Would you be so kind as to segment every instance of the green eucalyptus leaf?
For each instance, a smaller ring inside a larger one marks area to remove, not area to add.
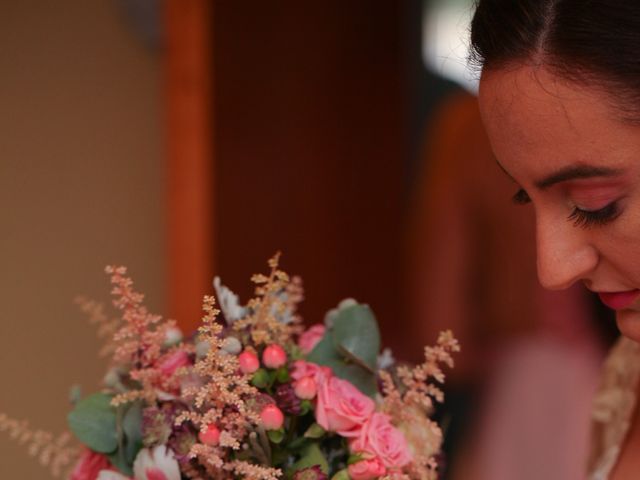
[[[356,304],[338,310],[334,319],[333,328],[327,331],[325,335],[308,356],[307,361],[330,367],[337,377],[347,380],[366,395],[373,396],[377,393],[376,370],[377,357],[380,347],[380,336],[376,321],[368,306]],[[359,337],[365,338],[364,343]],[[367,342],[371,342],[370,346]]]
[[[124,434],[124,452],[127,463],[132,465],[138,453],[143,447],[142,421],[143,417],[142,411],[143,409],[141,402],[135,402],[129,406],[122,419],[122,430]]]
[[[267,388],[270,384],[270,376],[268,372],[264,369],[260,367],[253,375],[251,381],[252,385],[259,389],[263,389]]]
[[[342,361],[342,359],[334,346],[330,331],[328,329],[323,337],[316,345],[307,357],[307,361],[321,365],[330,366],[331,363]]]
[[[287,367],[281,367],[276,371],[276,375],[275,377],[278,383],[285,383],[289,382],[290,378],[289,372]]]
[[[351,478],[348,473],[348,469],[344,469],[337,472],[333,477],[332,475],[331,480],[351,480]]]
[[[370,372],[357,365],[342,362],[334,365],[329,365],[336,376],[349,382],[364,394],[370,397],[374,397],[377,392],[377,383],[376,376]]]
[[[82,396],[82,389],[80,385],[76,385],[72,386],[69,392],[69,399],[72,405],[75,405],[81,400]]]
[[[127,461],[125,457],[125,453],[123,449],[119,449],[113,453],[108,455],[108,458],[111,464],[119,470],[122,474],[129,476],[133,475],[133,470],[131,465]]]
[[[326,432],[323,427],[316,423],[314,423],[304,432],[304,437],[312,439],[316,439],[320,438],[326,434]]]
[[[268,435],[270,441],[275,444],[280,444],[284,438],[284,431],[283,429],[279,429],[277,430],[271,430],[267,431],[267,435]]]
[[[311,440],[311,439],[306,438],[303,436],[295,438],[290,442],[286,444],[286,449],[289,452],[293,452],[301,450],[303,450],[305,446],[309,444]]]
[[[308,400],[302,400],[301,404],[300,405],[300,416],[303,416],[310,412],[312,408],[312,403]]]
[[[118,437],[116,423],[116,409],[111,406],[111,396],[103,393],[96,393],[78,402],[75,407],[68,415],[68,425],[71,430],[81,442],[94,451],[101,453],[110,454],[116,451],[118,444]]]
[[[380,334],[377,322],[370,308],[366,305],[356,304],[339,310],[332,327],[331,334],[335,349],[347,360],[357,364],[375,374],[378,354],[380,350]]]
[[[298,471],[318,465],[325,474],[328,474],[329,470],[329,466],[327,461],[318,444],[316,443],[312,443],[303,450],[301,458],[293,466],[293,471]]]
[[[305,357],[302,351],[299,346],[295,344],[291,344],[288,349],[289,355],[288,355],[291,361],[301,360]]]

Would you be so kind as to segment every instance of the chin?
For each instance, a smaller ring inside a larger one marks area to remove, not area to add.
[[[627,309],[616,312],[616,321],[621,334],[639,343],[640,343],[640,311],[634,310]]]

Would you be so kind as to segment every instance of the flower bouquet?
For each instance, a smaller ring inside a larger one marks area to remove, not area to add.
[[[80,444],[74,445],[68,432],[57,438],[0,414],[0,428],[25,443],[56,476],[63,474],[73,480],[153,480],[214,479],[297,480],[436,479],[437,460],[442,434],[430,417],[434,403],[444,399],[438,384],[444,380],[441,364],[452,365],[451,354],[460,348],[450,332],[441,334],[437,346],[425,348],[425,362],[415,367],[395,364],[389,353],[380,356],[380,337],[377,323],[369,307],[348,299],[328,313],[324,323],[304,329],[296,309],[302,298],[301,282],[278,269],[278,255],[269,261],[269,274],[253,276],[256,296],[245,305],[216,278],[214,285],[224,320],[219,320],[214,296],[204,297],[202,326],[194,337],[185,340],[174,322],[149,313],[123,267],[108,267],[115,307],[122,313],[115,319],[106,316],[100,305],[83,299],[80,303],[107,340],[102,352],[112,357],[102,391],[76,401],[68,417],[69,428]]]

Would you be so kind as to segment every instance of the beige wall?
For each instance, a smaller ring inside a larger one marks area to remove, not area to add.
[[[63,429],[68,408],[67,393],[71,384],[80,383],[87,392],[96,389],[104,368],[94,352],[97,347],[94,332],[71,302],[77,293],[108,300],[108,283],[102,272],[104,264],[115,262],[127,264],[139,287],[148,293],[148,303],[155,311],[163,311],[164,263],[163,177],[161,124],[160,57],[144,48],[123,22],[115,0],[66,0],[59,2],[5,1],[0,8],[0,410],[19,418],[30,418],[35,425],[56,431]],[[45,471],[32,466],[23,449],[11,443],[0,433],[0,479],[25,479],[48,478]]]

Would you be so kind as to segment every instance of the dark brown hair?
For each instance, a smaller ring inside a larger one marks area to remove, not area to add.
[[[636,0],[479,0],[471,26],[472,63],[487,69],[500,69],[512,64],[530,63],[547,67],[566,79],[604,89],[629,120],[640,121],[640,3]]]

